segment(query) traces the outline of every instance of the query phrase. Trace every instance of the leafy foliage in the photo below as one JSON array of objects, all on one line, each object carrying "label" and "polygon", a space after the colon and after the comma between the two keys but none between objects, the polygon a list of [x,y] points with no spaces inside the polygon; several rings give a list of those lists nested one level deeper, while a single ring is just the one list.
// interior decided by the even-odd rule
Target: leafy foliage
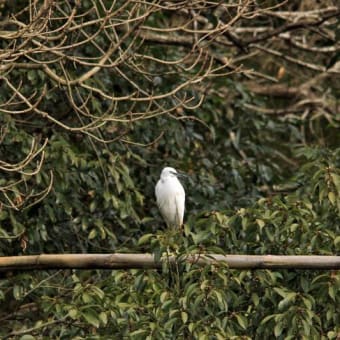
[{"label": "leafy foliage", "polygon": [[[318,7],[311,1],[259,5],[253,2],[246,9],[233,2],[227,12],[217,4],[171,2],[168,8],[143,2],[85,2],[57,1],[46,26],[30,21],[39,8],[6,1],[1,8],[1,15],[18,19],[4,23],[4,40],[0,43],[6,66],[1,80],[0,105],[0,254],[4,256],[42,253],[93,252],[152,252],[160,257],[170,249],[178,255],[178,265],[165,264],[162,270],[70,271],[42,271],[0,274],[0,337],[6,339],[72,338],[191,339],[336,339],[340,333],[340,273],[335,271],[261,270],[231,270],[222,265],[201,267],[181,261],[188,253],[338,255],[340,250],[340,167],[338,89],[332,78],[338,71],[333,66],[337,51],[331,43],[336,24],[334,7]],[[166,164],[187,172],[191,176],[184,184],[187,194],[185,233],[165,230],[155,204],[154,187],[161,169]],[[326,19],[294,27],[284,14],[320,9],[318,16],[329,15]],[[109,63],[83,82],[71,82],[98,66],[103,52],[114,47],[113,38],[119,47],[110,54]],[[249,14],[231,23],[229,41],[217,25],[237,16],[240,8]],[[73,10],[80,14],[73,19],[82,31],[66,24],[61,18],[72,17]],[[18,25],[19,20],[32,28],[34,38]],[[230,58],[230,64],[221,66],[221,57]],[[326,25],[322,35],[316,34],[319,25]],[[263,26],[273,35],[262,36]],[[69,82],[49,76],[53,72]],[[250,29],[260,31],[254,36],[248,33]],[[37,105],[27,110],[29,100]],[[39,43],[47,44],[38,54]],[[15,63],[7,57],[11,50]],[[302,44],[309,40],[313,47]],[[205,73],[210,66],[215,72]],[[50,36],[43,33],[48,26]]]}]

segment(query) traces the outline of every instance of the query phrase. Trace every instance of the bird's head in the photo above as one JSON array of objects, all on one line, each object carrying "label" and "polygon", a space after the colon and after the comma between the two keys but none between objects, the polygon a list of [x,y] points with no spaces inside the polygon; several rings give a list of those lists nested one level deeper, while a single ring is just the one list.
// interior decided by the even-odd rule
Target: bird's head
[{"label": "bird's head", "polygon": [[177,172],[177,170],[171,167],[164,167],[161,173],[161,179],[165,179],[171,177],[175,177],[184,176],[184,174]]}]

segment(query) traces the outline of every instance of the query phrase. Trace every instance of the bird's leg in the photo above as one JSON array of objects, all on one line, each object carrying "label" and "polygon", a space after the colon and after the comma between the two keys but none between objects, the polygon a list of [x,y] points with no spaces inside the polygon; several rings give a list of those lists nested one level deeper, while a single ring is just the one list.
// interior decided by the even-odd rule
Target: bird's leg
[{"label": "bird's leg", "polygon": [[179,249],[180,247],[178,241],[178,240],[179,228],[172,225],[170,226],[169,226],[167,231],[166,234],[166,245],[167,253],[170,255],[174,255],[179,253]]},{"label": "bird's leg", "polygon": [[184,223],[182,223],[179,228],[181,236],[184,236]]}]

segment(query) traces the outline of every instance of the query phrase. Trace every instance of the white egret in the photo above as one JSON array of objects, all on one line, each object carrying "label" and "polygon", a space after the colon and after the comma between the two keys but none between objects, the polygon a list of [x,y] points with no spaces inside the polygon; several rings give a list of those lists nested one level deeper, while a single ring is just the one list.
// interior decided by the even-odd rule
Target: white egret
[{"label": "white egret", "polygon": [[155,189],[155,193],[158,207],[166,223],[169,228],[178,228],[182,227],[184,214],[185,204],[185,192],[183,187],[177,177],[183,175],[179,173],[172,167],[165,167],[162,171],[158,182]]}]

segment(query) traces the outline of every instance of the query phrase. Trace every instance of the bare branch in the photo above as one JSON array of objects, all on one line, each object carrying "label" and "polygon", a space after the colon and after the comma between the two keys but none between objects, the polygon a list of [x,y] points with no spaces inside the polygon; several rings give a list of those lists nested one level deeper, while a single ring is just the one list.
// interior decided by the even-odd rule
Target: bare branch
[{"label": "bare branch", "polygon": [[[312,112],[315,118],[321,116],[331,121],[336,119],[334,111],[336,100],[334,93],[320,93],[316,85],[340,74],[337,64],[332,65],[339,48],[334,29],[338,23],[340,11],[338,7],[321,5],[308,11],[299,10],[293,11],[288,1],[280,1],[272,5],[251,0],[222,2],[217,0],[207,1],[169,1],[127,0],[122,3],[97,1],[79,2],[31,1],[17,13],[13,13],[0,24],[0,36],[3,42],[0,52],[0,84],[2,91],[0,109],[3,114],[9,115],[14,123],[30,125],[36,120],[47,126],[85,135],[98,142],[107,143],[118,141],[129,144],[146,145],[129,137],[130,123],[165,116],[175,119],[194,119],[205,125],[193,113],[214,90],[208,83],[215,77],[232,77],[236,80],[246,78],[251,93],[284,98],[290,102],[284,109],[261,106],[247,102],[243,104],[247,109],[266,114],[297,115],[302,119]],[[0,159],[0,170],[8,176],[0,189],[0,202],[5,206],[15,209],[30,205],[24,198],[33,197],[26,186],[41,170],[44,165],[44,143],[41,149],[35,145],[28,155],[15,163]],[[292,73],[301,72],[303,79],[287,88],[281,86],[279,77],[266,61]],[[108,132],[117,125],[125,125],[121,132],[114,136]],[[7,136],[5,129],[1,127],[0,142],[5,143]],[[46,193],[44,188],[38,197],[44,197]],[[50,190],[52,175],[46,189]]]}]

